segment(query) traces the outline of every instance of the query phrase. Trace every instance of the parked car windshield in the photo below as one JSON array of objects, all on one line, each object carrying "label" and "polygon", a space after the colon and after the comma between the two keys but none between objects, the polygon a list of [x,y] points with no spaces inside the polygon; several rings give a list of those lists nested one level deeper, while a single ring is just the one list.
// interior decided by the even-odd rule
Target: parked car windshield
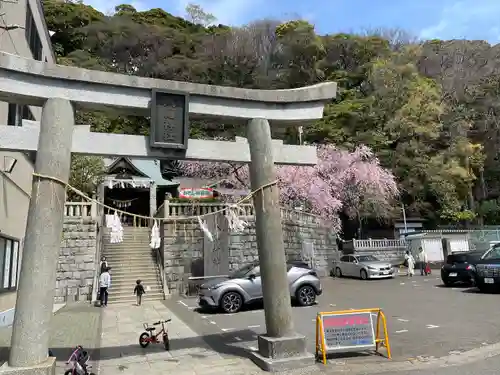
[{"label": "parked car windshield", "polygon": [[496,245],[483,255],[482,259],[500,259],[500,246]]},{"label": "parked car windshield", "polygon": [[359,262],[369,262],[378,261],[380,260],[371,255],[366,255],[362,256],[358,256],[357,258]]},{"label": "parked car windshield", "polygon": [[447,264],[462,263],[468,263],[473,262],[479,259],[480,259],[484,252],[481,252],[475,251],[473,252],[468,252],[451,254],[447,256],[446,262]]},{"label": "parked car windshield", "polygon": [[250,263],[252,264],[248,264],[235,271],[231,274],[229,276],[231,279],[242,278],[246,276],[256,265],[257,264]]}]

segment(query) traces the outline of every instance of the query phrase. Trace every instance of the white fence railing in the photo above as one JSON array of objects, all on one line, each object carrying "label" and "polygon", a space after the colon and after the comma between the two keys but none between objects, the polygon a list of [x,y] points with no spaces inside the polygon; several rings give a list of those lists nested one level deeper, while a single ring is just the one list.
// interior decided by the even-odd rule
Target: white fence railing
[{"label": "white fence railing", "polygon": [[[163,211],[166,217],[175,217],[179,218],[186,217],[201,216],[216,212],[224,209],[228,207],[228,205],[224,203],[196,203],[192,204],[188,203],[172,203],[168,201],[165,201],[163,207]],[[253,205],[249,204],[238,205],[241,209],[240,216],[253,216],[254,212]]]},{"label": "white fence railing", "polygon": [[97,205],[93,202],[65,202],[65,217],[97,217]]},{"label": "white fence railing", "polygon": [[362,240],[353,240],[353,244],[354,250],[367,249],[377,249],[398,248],[402,248],[406,247],[406,243],[404,239],[399,240],[393,239],[364,239]]},{"label": "white fence railing", "polygon": [[[175,219],[191,218],[205,215],[219,211],[228,207],[227,203],[173,203],[166,200],[156,212],[155,217],[158,218],[163,218],[163,217]],[[89,217],[96,218],[98,215],[97,203],[93,202],[66,202],[65,207],[65,217]],[[281,208],[281,214],[282,220],[287,220],[292,221],[296,220],[307,221],[315,221],[320,220],[316,216],[304,212],[291,209]],[[239,206],[240,210],[239,213],[240,217],[247,217],[249,218],[254,216],[254,208],[252,204],[243,204]],[[137,223],[133,226],[149,226],[148,219],[138,219],[135,221],[144,221],[141,225]]]},{"label": "white fence railing", "polygon": [[[228,207],[228,203],[175,203],[165,200],[164,202],[156,212],[155,217],[160,218],[170,218],[175,219],[192,218],[197,216],[201,216],[220,211]],[[281,216],[282,220],[289,221],[297,220],[316,221],[320,220],[317,216],[300,211],[281,207]],[[255,212],[252,204],[240,204],[239,217],[253,217]]]}]

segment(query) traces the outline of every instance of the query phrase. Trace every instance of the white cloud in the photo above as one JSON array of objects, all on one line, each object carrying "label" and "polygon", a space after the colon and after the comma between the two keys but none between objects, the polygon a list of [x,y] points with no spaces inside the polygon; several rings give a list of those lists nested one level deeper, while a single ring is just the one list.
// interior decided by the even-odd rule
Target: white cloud
[{"label": "white cloud", "polygon": [[495,28],[498,23],[498,16],[500,13],[500,1],[496,0],[477,0],[473,2],[469,1],[449,1],[445,3],[437,23],[421,30],[420,37],[424,39],[437,38],[449,39],[458,38],[492,38],[490,37],[498,38],[498,32],[494,32]]}]

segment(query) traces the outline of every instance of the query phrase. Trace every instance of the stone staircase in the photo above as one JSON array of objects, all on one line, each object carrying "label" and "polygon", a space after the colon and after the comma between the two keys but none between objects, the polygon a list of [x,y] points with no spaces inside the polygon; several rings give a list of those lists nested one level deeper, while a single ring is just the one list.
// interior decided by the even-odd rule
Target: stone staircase
[{"label": "stone staircase", "polygon": [[155,300],[164,300],[164,295],[159,270],[156,261],[157,250],[151,250],[149,246],[150,240],[150,228],[128,227],[124,227],[123,242],[114,244],[110,243],[110,229],[106,228],[103,237],[102,255],[106,257],[109,267],[111,267],[111,276],[112,280],[109,295],[109,303],[135,303],[136,298],[133,292],[137,279],[141,279],[143,285],[146,290],[146,294],[143,298],[144,302]]}]

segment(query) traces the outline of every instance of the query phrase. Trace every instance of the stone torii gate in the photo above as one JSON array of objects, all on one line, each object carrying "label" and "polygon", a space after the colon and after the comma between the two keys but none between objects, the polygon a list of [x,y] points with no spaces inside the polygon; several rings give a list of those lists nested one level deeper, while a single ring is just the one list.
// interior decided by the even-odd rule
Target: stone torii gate
[{"label": "stone torii gate", "polygon": [[[0,52],[0,100],[43,107],[40,127],[22,127],[0,126],[0,150],[36,152],[35,173],[56,179],[34,178],[27,224],[8,365],[1,366],[0,372],[55,374],[55,358],[47,358],[57,260],[63,223],[65,187],[69,177],[71,153],[140,158],[177,159],[250,163],[251,190],[259,190],[254,196],[257,238],[265,308],[266,334],[258,337],[259,352],[253,354],[253,360],[264,369],[271,371],[311,364],[314,356],[306,352],[305,337],[294,333],[279,205],[279,192],[275,183],[275,164],[314,165],[317,161],[315,147],[287,145],[271,139],[270,123],[274,126],[304,125],[322,117],[324,104],[336,95],[336,84],[332,82],[292,90],[255,90],[152,79],[48,64]],[[74,108],[101,110],[111,107],[123,114],[151,116],[151,137],[81,132],[74,122]],[[227,142],[189,139],[188,119],[218,119],[247,121],[247,142]]]}]

